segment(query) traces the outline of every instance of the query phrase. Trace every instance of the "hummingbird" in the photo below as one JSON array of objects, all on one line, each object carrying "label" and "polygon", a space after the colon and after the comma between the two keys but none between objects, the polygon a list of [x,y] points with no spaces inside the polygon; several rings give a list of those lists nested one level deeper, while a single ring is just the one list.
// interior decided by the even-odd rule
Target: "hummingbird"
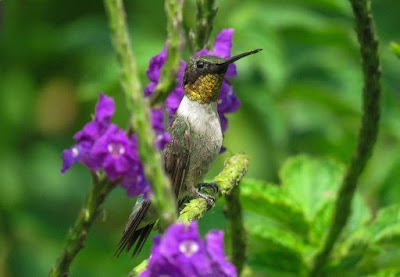
[{"label": "hummingbird", "polygon": [[[214,203],[212,198],[198,191],[197,187],[202,181],[212,163],[219,153],[222,146],[223,138],[217,107],[217,103],[222,84],[229,65],[242,58],[258,52],[263,49],[257,49],[226,58],[208,55],[192,57],[186,65],[182,86],[185,94],[168,128],[171,138],[164,151],[164,169],[170,180],[179,211],[188,199],[201,197],[205,199],[210,206]],[[125,226],[125,227],[115,255],[117,256],[125,249],[127,253],[135,245],[133,256],[137,256],[157,221],[157,214],[155,209],[147,199],[140,195]]]}]

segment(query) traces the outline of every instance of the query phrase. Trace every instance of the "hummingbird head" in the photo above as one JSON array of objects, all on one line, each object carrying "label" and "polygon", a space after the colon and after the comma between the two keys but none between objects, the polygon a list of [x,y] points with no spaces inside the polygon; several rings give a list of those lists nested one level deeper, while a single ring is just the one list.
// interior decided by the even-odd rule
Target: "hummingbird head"
[{"label": "hummingbird head", "polygon": [[256,53],[263,49],[257,49],[251,51],[245,52],[229,58],[223,58],[216,56],[203,55],[205,56],[192,57],[189,61],[186,67],[183,80],[183,87],[186,95],[190,100],[199,102],[199,103],[203,104],[217,101],[224,78],[229,65],[237,60],[249,55]]}]

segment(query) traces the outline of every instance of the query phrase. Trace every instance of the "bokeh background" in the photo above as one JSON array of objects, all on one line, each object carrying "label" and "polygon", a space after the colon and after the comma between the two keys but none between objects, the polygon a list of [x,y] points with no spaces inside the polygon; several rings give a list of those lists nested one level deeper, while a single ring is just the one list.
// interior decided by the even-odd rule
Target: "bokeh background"
[{"label": "bokeh background", "polygon": [[[117,111],[113,121],[125,126],[128,116],[118,80],[118,70],[110,42],[107,23],[102,1],[90,1],[2,0],[0,4],[0,118],[1,124],[0,147],[0,276],[45,276],[62,249],[67,230],[73,223],[86,193],[90,187],[90,173],[81,166],[74,166],[66,175],[61,175],[61,151],[73,144],[72,135],[89,120],[100,90],[116,99]],[[362,82],[358,50],[349,2],[334,0],[259,1],[221,0],[215,21],[214,34],[222,28],[235,28],[233,54],[256,48],[264,48],[263,52],[237,63],[239,75],[234,81],[234,87],[242,102],[241,110],[229,117],[230,125],[225,137],[227,152],[219,157],[209,176],[214,176],[222,167],[223,160],[232,153],[245,152],[252,157],[251,166],[247,176],[277,182],[280,167],[287,157],[300,153],[307,153],[319,157],[328,157],[344,163],[348,161],[354,148],[359,126]],[[389,49],[390,40],[400,42],[400,2],[396,0],[373,0],[372,6],[377,32],[380,39],[380,55],[383,73],[382,119],[378,141],[372,158],[360,181],[362,196],[372,210],[400,201],[400,61]],[[84,250],[78,255],[71,268],[71,276],[124,276],[135,264],[149,253],[150,240],[138,260],[131,260],[127,254],[115,260],[113,254],[134,200],[127,197],[123,189],[117,188],[106,201],[103,212],[90,231]],[[147,84],[145,73],[150,58],[162,49],[166,37],[164,5],[162,0],[147,1],[126,1],[129,25],[143,85]],[[200,222],[203,233],[212,228],[223,228],[225,224],[222,201]],[[195,0],[186,0],[184,17],[186,28],[194,26]]]}]

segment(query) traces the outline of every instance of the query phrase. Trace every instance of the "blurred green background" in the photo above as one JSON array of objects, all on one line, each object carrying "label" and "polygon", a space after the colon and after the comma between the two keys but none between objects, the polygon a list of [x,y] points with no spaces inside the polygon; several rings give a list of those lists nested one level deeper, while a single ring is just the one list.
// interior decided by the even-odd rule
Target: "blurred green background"
[{"label": "blurred green background", "polygon": [[[63,176],[60,172],[62,150],[71,146],[73,134],[89,120],[100,90],[116,99],[117,111],[113,121],[125,126],[127,118],[124,100],[118,81],[118,70],[110,42],[107,23],[102,1],[7,1],[0,1],[0,118],[1,122],[0,151],[0,276],[45,276],[64,245],[65,234],[74,221],[83,199],[90,186],[90,175],[81,165],[75,166]],[[279,168],[287,157],[299,153],[331,158],[347,163],[354,147],[359,127],[362,81],[358,50],[349,2],[335,0],[257,1],[221,0],[215,21],[214,34],[222,28],[235,28],[233,54],[256,48],[264,48],[263,52],[237,63],[239,75],[234,81],[234,87],[242,102],[239,112],[230,116],[230,126],[225,137],[227,152],[219,157],[210,174],[211,178],[222,168],[223,161],[230,153],[245,152],[252,157],[251,166],[247,176],[277,182]],[[400,42],[399,18],[400,0],[378,0],[371,3],[380,42],[380,55],[383,72],[382,85],[383,89],[381,129],[374,155],[362,177],[360,191],[372,210],[400,201],[400,60],[388,49],[391,41]],[[127,197],[123,189],[117,188],[106,201],[104,212],[97,220],[90,232],[84,249],[77,257],[71,268],[71,276],[124,276],[136,262],[126,255],[114,260],[113,254],[134,200]],[[162,49],[165,39],[165,17],[163,0],[149,1],[127,1],[128,20],[143,85],[147,84],[145,73],[150,58]],[[222,202],[200,222],[203,233],[211,228],[225,227]],[[185,6],[184,17],[186,27],[192,27],[195,14],[195,1],[187,0]],[[144,250],[138,260],[148,255],[148,249]]]}]

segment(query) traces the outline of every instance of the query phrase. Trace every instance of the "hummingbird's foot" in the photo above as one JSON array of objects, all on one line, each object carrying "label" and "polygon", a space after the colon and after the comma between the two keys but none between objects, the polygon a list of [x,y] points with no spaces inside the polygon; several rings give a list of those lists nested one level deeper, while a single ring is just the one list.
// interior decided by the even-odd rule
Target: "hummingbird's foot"
[{"label": "hummingbird's foot", "polygon": [[196,187],[199,192],[204,193],[208,195],[214,196],[219,192],[219,188],[217,184],[215,183],[199,183]]},{"label": "hummingbird's foot", "polygon": [[196,193],[199,198],[203,198],[206,201],[207,205],[207,210],[211,208],[214,204],[215,202],[215,198],[212,196],[207,195],[202,193],[198,191],[195,191],[198,193]]},{"label": "hummingbird's foot", "polygon": [[195,195],[206,200],[208,208],[209,209],[214,205],[215,201],[215,197],[214,197],[218,192],[219,191],[218,186],[214,183],[201,183],[196,186],[197,188],[198,189],[194,191],[194,195]]}]

